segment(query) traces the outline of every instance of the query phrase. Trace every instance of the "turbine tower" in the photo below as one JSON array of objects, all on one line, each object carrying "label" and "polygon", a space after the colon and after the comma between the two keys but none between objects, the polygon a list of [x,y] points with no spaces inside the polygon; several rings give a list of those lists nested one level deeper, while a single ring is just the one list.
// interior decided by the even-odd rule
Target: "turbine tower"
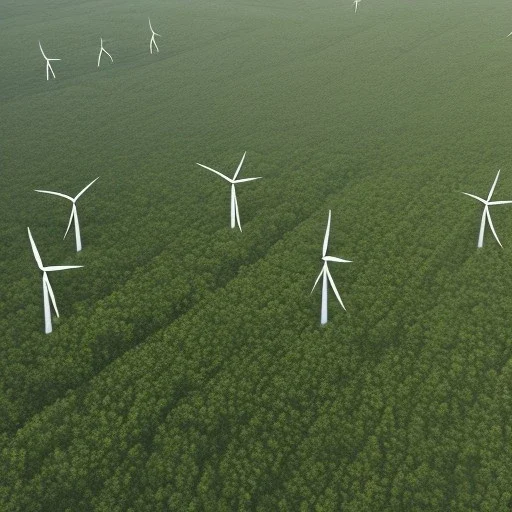
[{"label": "turbine tower", "polygon": [[47,58],[42,48],[40,41],[39,40],[39,44],[40,50],[43,56],[46,60],[46,70],[47,82],[49,79],[49,72],[50,70],[52,74],[54,79],[55,79],[55,75],[51,66],[50,61],[59,61],[62,59],[52,58]]},{"label": "turbine tower", "polygon": [[44,190],[35,190],[35,191],[59,196],[65,198],[69,200],[73,203],[71,214],[67,228],[64,236],[64,240],[70,228],[71,224],[74,218],[75,233],[76,243],[76,248],[77,252],[81,251],[82,247],[79,224],[76,206],[76,202],[79,198],[99,177],[90,183],[76,196],[74,198],[64,194],[56,192]]},{"label": "turbine tower", "polygon": [[159,51],[159,50],[155,40],[155,35],[161,37],[161,35],[155,32],[154,31],[151,24],[150,18],[148,16],[149,25],[152,35],[150,42],[150,52],[152,55],[153,51],[153,46],[154,44],[157,54]]},{"label": "turbine tower", "polygon": [[329,238],[331,217],[331,209],[329,211],[327,226],[323,244],[322,259],[324,262],[323,267],[315,282],[311,292],[313,292],[320,278],[323,277],[322,292],[321,317],[321,324],[323,325],[327,323],[328,315],[328,311],[327,307],[328,301],[328,295],[327,280],[328,280],[336,296],[342,307],[346,310],[330,273],[328,266],[328,262],[350,262],[352,261],[330,256],[326,256]]},{"label": "turbine tower", "polygon": [[483,247],[484,234],[486,222],[486,218],[494,236],[501,247],[503,247],[497,235],[493,224],[490,215],[489,206],[504,204],[508,204],[512,203],[512,201],[491,201],[491,197],[493,193],[497,183],[500,174],[500,170],[499,169],[486,200],[475,195],[463,192],[462,193],[475,199],[479,201],[484,204],[484,208],[481,220],[481,224],[480,229],[477,247],[479,248]]},{"label": "turbine tower", "polygon": [[100,46],[101,44],[97,65],[99,68],[100,64],[102,53],[104,53],[109,56],[113,64],[113,59],[111,55],[104,49],[103,45],[103,41],[101,37],[100,38]]},{"label": "turbine tower", "polygon": [[242,230],[240,220],[238,205],[236,197],[235,184],[245,182],[261,179],[261,177],[257,177],[241,179],[236,179],[240,171],[246,155],[245,151],[232,179],[213,169],[202,164],[196,163],[200,166],[215,173],[223,178],[231,184],[231,228],[235,228],[235,220],[238,226],[241,232]]},{"label": "turbine tower", "polygon": [[43,266],[42,261],[32,236],[29,228],[27,227],[31,246],[36,261],[39,268],[43,273],[42,283],[43,281],[43,299],[44,305],[45,327],[45,333],[47,334],[52,332],[52,325],[50,305],[50,299],[57,316],[59,318],[59,314],[56,303],[54,293],[48,278],[47,272],[64,270],[84,267],[82,266],[49,266],[47,267]]}]

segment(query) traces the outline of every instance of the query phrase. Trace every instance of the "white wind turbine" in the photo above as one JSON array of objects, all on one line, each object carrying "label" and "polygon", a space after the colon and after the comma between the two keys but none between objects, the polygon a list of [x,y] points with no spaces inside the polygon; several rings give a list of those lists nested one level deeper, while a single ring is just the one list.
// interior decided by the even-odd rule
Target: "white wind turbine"
[{"label": "white wind turbine", "polygon": [[235,184],[245,182],[261,179],[261,177],[257,177],[241,179],[237,180],[237,176],[241,169],[244,160],[246,155],[245,151],[232,179],[211,168],[206,166],[202,164],[196,163],[200,166],[215,173],[231,183],[231,228],[235,228],[235,219],[237,223],[241,232],[242,230],[240,220],[238,205],[236,197]]},{"label": "white wind turbine", "polygon": [[103,45],[103,41],[101,37],[100,38],[100,45],[101,45],[99,54],[98,59],[98,66],[99,68],[100,64],[102,53],[104,53],[109,56],[113,64],[113,59],[111,55],[104,49]]},{"label": "white wind turbine", "polygon": [[43,299],[44,305],[45,327],[45,333],[47,334],[52,332],[52,325],[50,305],[50,298],[56,314],[59,318],[59,314],[56,303],[54,293],[48,278],[47,272],[78,268],[84,267],[82,266],[52,266],[44,267],[40,256],[32,236],[29,228],[27,227],[31,246],[36,261],[39,268],[43,273]]},{"label": "white wind turbine", "polygon": [[49,72],[50,70],[52,74],[54,79],[55,79],[55,75],[51,66],[50,61],[59,61],[62,59],[52,58],[47,58],[42,48],[40,41],[39,40],[39,44],[40,50],[43,56],[46,60],[46,70],[47,82],[49,79]]},{"label": "white wind turbine", "polygon": [[328,266],[328,262],[352,262],[352,261],[330,256],[326,256],[329,238],[331,217],[331,210],[329,210],[328,221],[324,239],[322,255],[322,259],[324,262],[323,267],[315,282],[311,292],[313,292],[320,278],[323,276],[321,313],[321,324],[327,324],[328,314],[327,306],[328,302],[328,295],[327,280],[328,280],[336,296],[342,307],[346,310],[330,273]]},{"label": "white wind turbine", "polygon": [[73,203],[71,214],[67,228],[64,237],[65,238],[70,228],[71,224],[74,218],[75,233],[76,243],[76,248],[77,252],[81,251],[82,247],[80,234],[80,230],[77,212],[76,206],[76,202],[79,198],[99,177],[90,183],[76,196],[74,198],[64,194],[56,192],[44,190],[35,190],[35,191],[59,196],[65,198],[69,200]]},{"label": "white wind turbine", "polygon": [[153,51],[153,43],[154,45],[158,54],[159,50],[155,40],[155,35],[161,37],[161,35],[155,32],[154,31],[151,24],[150,18],[148,16],[149,25],[152,35],[150,42],[150,52],[152,55]]},{"label": "white wind turbine", "polygon": [[488,222],[494,236],[501,247],[502,245],[497,235],[492,222],[489,210],[489,206],[497,205],[502,204],[508,204],[512,203],[512,201],[491,201],[491,197],[493,193],[499,177],[500,171],[499,169],[496,177],[486,200],[475,195],[463,192],[462,193],[475,199],[479,201],[485,205],[484,210],[482,215],[481,224],[478,241],[477,247],[480,248],[483,246],[484,232],[485,231],[486,217]]},{"label": "white wind turbine", "polygon": [[357,13],[358,4],[359,4],[361,0],[354,0],[353,3],[355,7],[355,13]]}]

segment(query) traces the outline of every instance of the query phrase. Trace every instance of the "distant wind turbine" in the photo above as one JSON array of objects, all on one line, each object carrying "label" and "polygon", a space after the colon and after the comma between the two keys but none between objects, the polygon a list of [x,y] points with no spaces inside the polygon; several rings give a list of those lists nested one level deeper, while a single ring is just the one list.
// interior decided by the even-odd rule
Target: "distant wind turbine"
[{"label": "distant wind turbine", "polygon": [[50,70],[52,74],[54,79],[55,79],[55,75],[51,66],[50,61],[59,61],[62,59],[52,58],[47,58],[42,48],[40,41],[39,40],[39,44],[40,50],[43,56],[46,60],[46,70],[47,82],[49,79],[49,72]]},{"label": "distant wind turbine", "polygon": [[261,177],[257,177],[241,179],[237,180],[237,176],[241,169],[244,160],[246,155],[245,151],[232,179],[211,168],[199,163],[196,164],[208,170],[213,172],[228,181],[231,185],[231,228],[235,228],[235,219],[238,224],[240,231],[242,231],[240,220],[238,205],[236,197],[235,184],[245,182],[261,179]]},{"label": "distant wind turbine", "polygon": [[64,194],[56,192],[44,190],[35,190],[35,191],[59,196],[65,198],[69,200],[73,203],[71,214],[67,228],[64,237],[65,238],[70,228],[71,224],[74,218],[75,233],[76,243],[76,248],[77,252],[81,251],[82,247],[80,234],[80,230],[77,212],[76,206],[76,202],[79,198],[99,177],[90,183],[76,196],[74,198]]},{"label": "distant wind turbine", "polygon": [[313,292],[320,278],[323,276],[321,313],[321,323],[322,325],[327,323],[328,315],[327,304],[328,306],[328,295],[327,280],[328,280],[336,296],[342,307],[346,310],[330,273],[328,266],[328,262],[350,262],[352,261],[330,256],[326,256],[329,238],[331,217],[331,210],[329,210],[328,220],[324,240],[322,254],[322,259],[324,262],[323,267],[315,282],[311,292]]},{"label": "distant wind turbine", "polygon": [[486,200],[475,195],[463,192],[462,193],[475,199],[479,201],[485,205],[484,210],[482,216],[480,229],[477,247],[481,248],[483,245],[484,234],[486,222],[486,218],[494,236],[501,247],[503,247],[497,235],[490,216],[489,207],[490,206],[502,204],[508,204],[512,203],[512,200],[506,201],[491,201],[491,197],[493,193],[499,177],[500,171],[499,169],[496,177]]},{"label": "distant wind turbine", "polygon": [[355,13],[357,13],[358,4],[359,4],[361,0],[354,0],[353,3],[355,7]]},{"label": "distant wind turbine", "polygon": [[54,293],[48,278],[47,272],[78,268],[84,267],[82,266],[49,266],[47,267],[43,266],[42,261],[32,236],[29,228],[27,227],[30,242],[35,259],[39,268],[43,273],[42,283],[43,281],[43,299],[44,305],[45,327],[45,333],[47,334],[52,332],[52,325],[50,305],[50,299],[57,316],[59,318],[59,314],[56,303]]},{"label": "distant wind turbine", "polygon": [[111,55],[105,50],[103,46],[103,41],[101,37],[100,40],[100,44],[101,46],[98,58],[98,62],[97,65],[99,68],[100,64],[102,53],[104,53],[109,56],[113,64],[113,59]]},{"label": "distant wind turbine", "polygon": [[507,37],[510,37],[512,34],[512,32],[508,34]]},{"label": "distant wind turbine", "polygon": [[161,37],[161,35],[155,32],[154,31],[151,24],[150,18],[148,17],[149,22],[149,26],[152,33],[152,36],[150,42],[150,52],[152,55],[153,51],[153,46],[154,44],[157,54],[159,51],[159,50],[155,40],[155,35]]}]

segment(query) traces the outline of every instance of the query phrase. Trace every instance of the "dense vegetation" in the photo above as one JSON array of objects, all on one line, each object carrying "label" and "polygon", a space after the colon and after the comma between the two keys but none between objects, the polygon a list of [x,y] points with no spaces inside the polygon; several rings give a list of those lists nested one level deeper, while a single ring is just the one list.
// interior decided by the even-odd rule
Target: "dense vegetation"
[{"label": "dense vegetation", "polygon": [[[242,3],[227,0],[132,4],[116,0],[102,3],[45,1],[26,7],[4,0],[0,85],[2,97],[0,203],[0,509],[8,511],[147,510],[369,511],[392,510],[508,511],[512,509],[512,211],[507,205],[491,210],[503,250],[487,231],[484,248],[476,250],[481,207],[459,191],[486,195],[498,168],[502,170],[494,198],[512,199],[511,41],[505,38],[510,7],[504,0],[489,5],[474,1],[404,3],[398,0],[362,1],[355,16],[349,2],[310,0]],[[308,294],[321,267],[321,249],[328,209],[333,209],[330,253],[355,262],[330,267],[348,312],[331,299],[329,324],[319,327],[320,293]],[[46,265],[81,264],[84,268],[50,275],[61,315],[51,335],[44,335],[41,281],[25,232],[29,225]],[[200,162],[230,174],[245,150],[248,154],[240,177],[261,175],[264,179],[237,187],[243,233],[229,228],[229,185],[194,164]],[[39,187],[74,195],[97,175],[101,177],[77,203],[84,250],[75,254],[73,236],[62,240],[70,210],[68,201],[32,192]],[[63,58],[53,66],[58,79],[46,83],[38,38],[50,56]],[[148,55],[147,11],[158,33],[159,55]],[[100,34],[115,63],[95,68]]]}]

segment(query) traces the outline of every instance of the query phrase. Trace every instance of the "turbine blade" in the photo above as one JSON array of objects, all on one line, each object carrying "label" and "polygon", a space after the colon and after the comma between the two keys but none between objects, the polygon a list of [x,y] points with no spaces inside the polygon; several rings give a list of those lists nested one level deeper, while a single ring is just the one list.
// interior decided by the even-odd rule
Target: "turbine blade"
[{"label": "turbine blade", "polygon": [[350,260],[346,260],[339,258],[330,256],[327,256],[323,257],[324,262],[325,261],[338,262],[342,263],[343,262],[353,262]]},{"label": "turbine blade", "polygon": [[475,195],[469,193],[463,192],[462,193],[464,194],[475,199],[476,199],[484,204],[487,204],[487,201]]},{"label": "turbine blade", "polygon": [[251,178],[247,178],[238,180],[234,180],[235,183],[239,183],[251,181],[263,178],[261,177],[255,177]]},{"label": "turbine blade", "polygon": [[240,162],[235,172],[233,179],[233,181],[235,181],[237,176],[240,171],[244,160],[246,155],[246,153],[245,151]]},{"label": "turbine blade", "polygon": [[491,201],[493,202],[489,202],[489,206],[494,205],[504,204],[508,204],[512,203],[512,201]]},{"label": "turbine blade", "polygon": [[323,274],[325,270],[325,267],[323,267],[320,273],[315,281],[314,285],[310,293],[311,295],[319,281]]},{"label": "turbine blade", "polygon": [[56,313],[57,317],[59,317],[59,313],[57,307],[55,298],[54,293],[46,273],[46,271],[43,276],[43,282],[44,282],[46,286],[53,306]]},{"label": "turbine blade", "polygon": [[335,294],[338,300],[345,311],[346,311],[346,309],[342,301],[334,282],[332,277],[329,271],[328,267],[326,267],[327,276]]},{"label": "turbine blade", "polygon": [[55,266],[43,267],[42,270],[46,272],[57,271],[69,269],[81,268],[84,266],[80,265],[80,266],[73,265],[69,266],[70,265],[66,266]]},{"label": "turbine blade", "polygon": [[40,50],[44,58],[47,59],[45,54],[42,48],[40,41],[39,40],[39,44]]},{"label": "turbine blade", "polygon": [[76,215],[76,207],[74,203],[72,208],[70,217],[66,231],[64,236],[63,239],[65,239],[70,228],[74,215]]},{"label": "turbine blade", "polygon": [[496,186],[499,177],[500,171],[499,169],[496,176],[496,177],[490,190],[487,200],[489,202]]},{"label": "turbine blade", "polygon": [[489,224],[490,227],[494,236],[501,247],[503,248],[503,247],[497,235],[495,230],[491,219],[489,210],[487,208],[487,217]]},{"label": "turbine blade", "polygon": [[100,178],[98,177],[95,179],[90,183],[83,189],[79,193],[76,197],[75,195],[74,201],[77,201],[80,196],[98,179]]},{"label": "turbine blade", "polygon": [[73,198],[67,195],[61,193],[45,190],[43,190],[35,189],[36,192],[44,193],[59,196],[65,198],[73,202]]},{"label": "turbine blade", "polygon": [[29,227],[27,227],[30,242],[35,259],[40,270],[43,270],[43,266],[41,258],[36,246],[36,245],[31,234]]},{"label": "turbine blade", "polygon": [[151,22],[149,17],[148,16],[149,25],[152,32],[154,32],[152,28]]},{"label": "turbine blade", "polygon": [[230,178],[215,170],[202,164],[197,163],[197,165],[198,165],[206,169],[211,171],[220,176],[226,180],[231,183],[233,183],[233,180]]},{"label": "turbine blade", "polygon": [[235,211],[235,215],[238,226],[241,232],[242,230],[240,222],[240,218],[237,200],[236,195],[236,191],[234,188],[234,184],[233,186],[234,196]]},{"label": "turbine blade", "polygon": [[109,57],[110,57],[112,63],[113,63],[113,59],[109,52],[107,52],[107,51],[103,49],[103,50],[108,56]]},{"label": "turbine blade", "polygon": [[324,238],[323,248],[322,253],[322,257],[325,257],[327,251],[329,236],[330,230],[331,214],[331,210],[329,210],[328,221],[326,230]]}]

